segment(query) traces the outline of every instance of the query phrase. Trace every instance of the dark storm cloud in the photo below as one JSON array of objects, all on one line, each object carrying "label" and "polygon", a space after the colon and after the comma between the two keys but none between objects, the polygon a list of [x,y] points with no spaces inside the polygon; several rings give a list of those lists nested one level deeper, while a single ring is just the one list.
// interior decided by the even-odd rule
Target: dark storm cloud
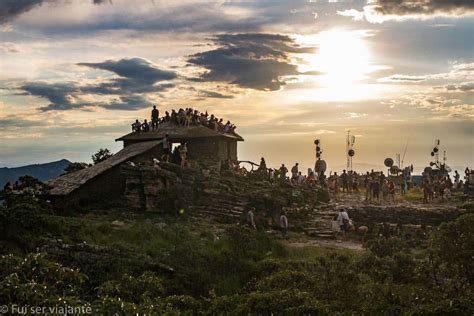
[{"label": "dark storm cloud", "polygon": [[[57,0],[0,0],[0,24],[12,21],[14,19],[18,16],[33,9],[38,6],[42,5],[44,3],[51,3],[60,2]],[[93,0],[93,4],[101,4],[107,2],[111,2],[107,0]]]},{"label": "dark storm cloud", "polygon": [[219,81],[234,84],[244,88],[248,88],[260,90],[278,90],[286,83],[282,78],[286,76],[303,74],[298,71],[297,66],[290,63],[289,58],[290,53],[306,53],[313,52],[314,48],[298,46],[289,36],[273,34],[225,34],[214,37],[214,42],[222,47],[216,49],[191,55],[187,62],[200,66],[209,70],[194,80],[201,81]]},{"label": "dark storm cloud", "polygon": [[80,93],[80,89],[73,83],[56,83],[34,82],[24,84],[18,89],[24,91],[23,95],[30,95],[35,96],[49,100],[50,104],[44,107],[38,108],[42,111],[57,110],[67,110],[84,107],[91,104],[78,102],[76,95]]},{"label": "dark storm cloud", "polygon": [[[108,109],[135,110],[147,106],[148,101],[138,94],[162,92],[174,87],[175,83],[167,82],[158,83],[161,81],[167,81],[177,78],[176,73],[160,69],[150,62],[144,59],[138,58],[127,58],[116,61],[110,60],[99,63],[81,63],[78,65],[110,71],[120,76],[120,78],[114,78],[93,84],[80,84],[75,82],[61,83],[35,82],[29,82],[23,84],[17,89],[23,91],[21,94],[35,96],[49,100],[51,103],[38,109],[44,112],[54,110],[68,110],[95,106]],[[84,95],[115,95],[119,98],[111,102],[90,102],[82,100]]]},{"label": "dark storm cloud", "polygon": [[369,9],[378,14],[385,15],[396,15],[400,16],[409,15],[432,15],[437,14],[454,15],[452,16],[474,13],[474,0],[420,0],[416,1],[410,0],[375,0],[370,2],[368,8]]},{"label": "dark storm cloud", "polygon": [[17,16],[32,9],[37,6],[42,4],[44,0],[0,0],[0,24],[8,22],[12,20]]},{"label": "dark storm cloud", "polygon": [[98,63],[79,63],[78,65],[99,69],[107,70],[115,73],[120,76],[147,83],[173,79],[177,77],[175,72],[170,71],[160,70],[153,63],[141,58],[125,58],[120,60],[109,60]]},{"label": "dark storm cloud", "polygon": [[142,58],[127,58],[119,60],[109,60],[98,63],[79,63],[78,65],[92,68],[105,70],[113,72],[122,78],[116,78],[109,81],[100,83],[96,85],[92,85],[82,88],[83,92],[98,94],[113,94],[136,93],[143,93],[160,92],[173,87],[175,85],[171,83],[155,84],[158,82],[172,80],[177,78],[176,73],[172,71],[162,70],[152,63]]}]

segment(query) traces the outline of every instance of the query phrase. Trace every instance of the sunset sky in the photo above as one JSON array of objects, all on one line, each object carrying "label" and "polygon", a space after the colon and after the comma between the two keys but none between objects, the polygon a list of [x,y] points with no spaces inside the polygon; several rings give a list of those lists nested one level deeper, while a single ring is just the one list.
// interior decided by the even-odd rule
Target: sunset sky
[{"label": "sunset sky", "polygon": [[156,104],[160,111],[189,106],[231,120],[245,139],[239,146],[239,159],[258,161],[263,155],[270,166],[299,163],[306,168],[314,165],[314,138],[322,139],[323,155],[332,170],[341,168],[345,163],[345,139],[347,129],[356,136],[354,166],[358,170],[382,166],[384,158],[403,152],[408,142],[405,164],[414,164],[418,170],[428,164],[435,139],[441,139],[441,150],[447,150],[448,165],[461,169],[474,164],[474,0],[304,0],[215,1],[103,0],[0,0],[0,167],[52,161],[64,158],[74,161],[89,161],[92,153],[105,146],[115,152],[122,146],[113,140],[129,132],[132,120],[149,118],[151,105]]}]

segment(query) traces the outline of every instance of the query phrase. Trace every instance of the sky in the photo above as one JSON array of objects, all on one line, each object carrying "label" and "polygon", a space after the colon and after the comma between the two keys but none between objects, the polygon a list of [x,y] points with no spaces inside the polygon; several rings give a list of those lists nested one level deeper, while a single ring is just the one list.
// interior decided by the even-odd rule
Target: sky
[{"label": "sky", "polygon": [[90,161],[90,156],[101,147],[118,152],[123,144],[113,140],[129,132],[132,121],[149,117],[151,106],[156,104],[160,111],[188,107],[212,113],[234,123],[245,142],[239,144],[239,159],[258,162],[263,155],[269,166],[292,165],[298,161],[303,168],[315,166],[314,139],[321,139],[323,155],[331,170],[342,169],[346,162],[346,131],[355,136],[353,166],[355,170],[382,169],[384,159],[400,153],[406,165],[413,164],[418,172],[431,161],[430,153],[437,138],[442,152],[446,151],[447,164],[456,169],[474,165],[474,0],[272,0],[244,1],[74,0],[0,0],[0,166],[17,166],[66,158],[72,161]]}]

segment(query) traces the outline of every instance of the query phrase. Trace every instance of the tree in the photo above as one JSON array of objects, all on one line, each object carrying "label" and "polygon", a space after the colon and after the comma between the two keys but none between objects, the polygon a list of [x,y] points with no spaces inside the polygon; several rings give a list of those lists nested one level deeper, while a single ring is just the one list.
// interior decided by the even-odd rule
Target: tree
[{"label": "tree", "polygon": [[83,162],[74,162],[70,164],[63,170],[65,171],[62,175],[68,174],[74,172],[84,169],[90,166],[91,165]]},{"label": "tree", "polygon": [[94,165],[106,160],[107,159],[113,156],[113,153],[108,149],[103,149],[101,148],[100,150],[93,155],[92,156],[92,160],[94,164]]}]

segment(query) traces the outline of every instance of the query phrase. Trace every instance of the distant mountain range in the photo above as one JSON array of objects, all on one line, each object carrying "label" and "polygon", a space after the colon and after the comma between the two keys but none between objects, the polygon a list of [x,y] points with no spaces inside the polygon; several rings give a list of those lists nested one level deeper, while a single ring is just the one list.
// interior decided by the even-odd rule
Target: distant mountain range
[{"label": "distant mountain range", "polygon": [[61,160],[42,164],[36,164],[13,168],[3,167],[5,168],[0,168],[0,189],[8,182],[12,183],[16,181],[20,176],[29,175],[38,179],[41,181],[46,181],[54,178],[62,174],[64,170],[71,162],[65,159]]}]

